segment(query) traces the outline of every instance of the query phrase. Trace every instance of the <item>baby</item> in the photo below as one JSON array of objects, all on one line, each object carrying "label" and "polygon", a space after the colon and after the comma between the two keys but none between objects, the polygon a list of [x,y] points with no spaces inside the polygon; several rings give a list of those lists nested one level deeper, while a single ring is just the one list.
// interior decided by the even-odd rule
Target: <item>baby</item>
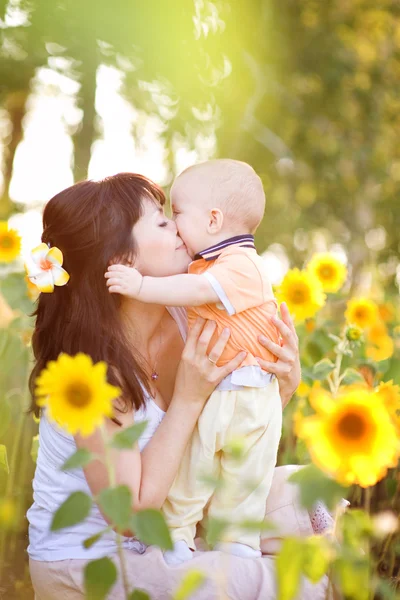
[{"label": "baby", "polygon": [[[270,489],[281,434],[282,408],[276,376],[262,370],[255,357],[261,357],[272,362],[277,359],[257,341],[261,332],[279,344],[279,334],[270,319],[278,310],[264,261],[256,252],[253,235],[263,217],[265,206],[265,197],[261,180],[250,166],[238,161],[223,159],[206,162],[186,169],[175,181],[171,190],[172,207],[179,234],[194,258],[186,274],[168,277],[143,277],[137,270],[128,267],[112,270],[114,283],[122,286],[123,294],[144,302],[187,307],[189,328],[199,316],[216,322],[216,330],[210,347],[225,328],[230,328],[230,337],[223,353],[217,364],[222,367],[244,349],[248,353],[240,368],[222,381],[205,405],[163,509],[174,543],[174,551],[164,554],[168,564],[176,564],[191,559],[197,522],[201,522],[206,506],[209,519],[229,520],[231,525],[216,548],[230,553],[251,558],[260,556],[260,531],[257,527],[243,528],[244,521],[261,523],[264,517],[266,500]],[[241,439],[242,455],[240,459],[232,455],[230,447]],[[223,485],[216,485],[219,478]]]}]

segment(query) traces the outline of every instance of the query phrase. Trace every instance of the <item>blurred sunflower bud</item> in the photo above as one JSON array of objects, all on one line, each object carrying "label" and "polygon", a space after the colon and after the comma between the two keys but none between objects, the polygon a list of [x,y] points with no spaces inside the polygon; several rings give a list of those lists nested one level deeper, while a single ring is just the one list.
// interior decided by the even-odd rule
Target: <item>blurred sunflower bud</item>
[{"label": "blurred sunflower bud", "polygon": [[345,336],[346,334],[346,339],[350,342],[355,345],[359,345],[363,340],[363,331],[361,328],[356,325],[349,325],[346,329]]}]

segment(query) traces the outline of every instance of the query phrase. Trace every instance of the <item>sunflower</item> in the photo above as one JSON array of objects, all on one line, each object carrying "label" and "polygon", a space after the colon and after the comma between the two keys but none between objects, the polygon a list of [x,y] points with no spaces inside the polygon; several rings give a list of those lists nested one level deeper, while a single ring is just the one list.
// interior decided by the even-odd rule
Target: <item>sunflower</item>
[{"label": "sunflower", "polygon": [[13,262],[19,255],[21,250],[21,238],[16,230],[9,228],[8,221],[0,221],[0,262],[7,263]]},{"label": "sunflower", "polygon": [[322,385],[320,381],[314,381],[309,396],[309,401],[310,405],[315,411],[320,412],[325,412],[327,406],[329,411],[331,404],[331,396],[329,392]]},{"label": "sunflower", "polygon": [[394,349],[394,341],[389,335],[386,325],[382,321],[378,320],[367,329],[367,339],[366,356],[376,362],[380,362],[389,358],[393,355]]},{"label": "sunflower", "polygon": [[360,387],[356,389],[343,389],[335,400],[324,391],[324,397],[319,407],[317,402],[313,403],[318,413],[298,423],[297,432],[300,438],[304,439],[315,464],[344,484],[358,484],[363,487],[372,486],[384,476],[388,468],[396,466],[400,453],[400,443],[397,437],[395,428],[382,402],[377,402],[374,392]]},{"label": "sunflower", "polygon": [[378,307],[374,302],[366,298],[360,297],[358,298],[354,298],[349,301],[347,305],[347,309],[345,313],[345,316],[348,323],[356,325],[363,329],[370,326],[378,319]]},{"label": "sunflower", "polygon": [[385,322],[390,323],[394,321],[396,317],[396,310],[392,302],[387,302],[379,305],[378,308],[380,318]]},{"label": "sunflower", "polygon": [[318,253],[313,256],[307,266],[307,269],[317,277],[321,283],[324,291],[325,292],[336,293],[343,285],[347,276],[347,270],[344,264],[333,255],[330,253]]},{"label": "sunflower", "polygon": [[299,385],[296,391],[296,395],[303,398],[308,396],[311,388],[310,387],[309,385],[302,380]]},{"label": "sunflower", "polygon": [[400,432],[400,386],[393,383],[393,380],[386,382],[381,382],[379,386],[375,390],[375,392],[383,402],[389,414],[393,420],[399,432]]},{"label": "sunflower", "polygon": [[367,338],[370,342],[374,342],[378,341],[382,338],[388,336],[388,331],[387,327],[383,321],[378,319],[372,323],[367,329]]},{"label": "sunflower", "polygon": [[49,417],[57,423],[72,435],[80,432],[82,436],[88,436],[101,424],[104,418],[112,416],[113,410],[113,400],[120,395],[120,389],[107,383],[106,375],[108,366],[103,361],[93,365],[92,359],[82,352],[73,357],[62,353],[56,361],[50,361],[38,377],[36,381],[36,396],[38,405],[47,409]]},{"label": "sunflower", "polygon": [[304,271],[295,268],[287,272],[279,288],[277,296],[280,302],[286,302],[290,311],[297,320],[304,320],[308,318],[312,318],[325,304],[326,297],[323,291],[322,286],[318,278],[310,272]]}]

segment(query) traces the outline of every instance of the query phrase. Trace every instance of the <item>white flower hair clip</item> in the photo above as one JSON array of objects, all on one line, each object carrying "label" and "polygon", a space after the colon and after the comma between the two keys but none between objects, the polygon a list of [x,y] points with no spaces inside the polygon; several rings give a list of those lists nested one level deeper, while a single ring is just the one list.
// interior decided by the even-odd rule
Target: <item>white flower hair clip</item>
[{"label": "white flower hair clip", "polygon": [[54,291],[54,286],[63,286],[69,281],[70,277],[68,273],[62,268],[63,260],[63,253],[56,247],[49,248],[46,243],[42,243],[31,251],[28,259],[25,263],[25,268],[28,278],[36,285],[40,292],[46,293],[50,293]]}]

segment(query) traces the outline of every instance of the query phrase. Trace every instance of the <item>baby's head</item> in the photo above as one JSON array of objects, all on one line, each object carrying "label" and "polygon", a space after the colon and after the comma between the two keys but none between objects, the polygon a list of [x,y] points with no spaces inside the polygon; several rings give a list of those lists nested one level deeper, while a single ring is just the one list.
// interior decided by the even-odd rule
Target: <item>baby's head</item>
[{"label": "baby's head", "polygon": [[244,162],[228,159],[218,159],[205,162],[188,168],[177,177],[171,188],[171,203],[179,234],[186,245],[191,256],[219,242],[236,235],[254,233],[263,217],[265,206],[265,196],[261,180],[252,168]]}]

